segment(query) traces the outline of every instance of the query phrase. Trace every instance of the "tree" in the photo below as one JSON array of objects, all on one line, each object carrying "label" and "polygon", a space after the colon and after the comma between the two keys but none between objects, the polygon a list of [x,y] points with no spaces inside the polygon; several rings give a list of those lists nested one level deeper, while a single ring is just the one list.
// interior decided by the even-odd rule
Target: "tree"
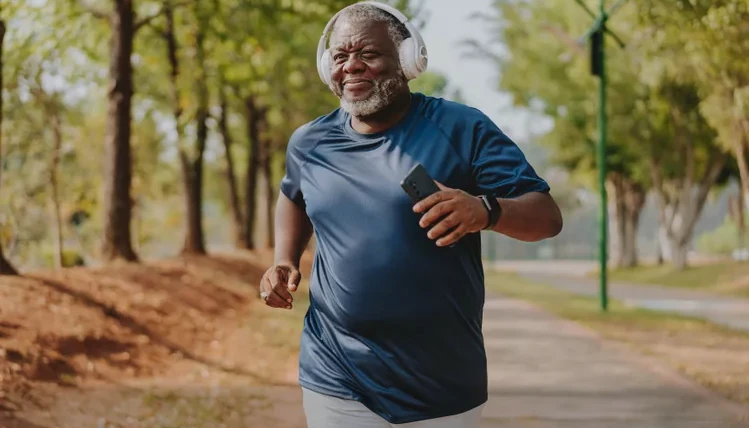
[{"label": "tree", "polygon": [[[276,195],[273,187],[272,160],[285,150],[285,142],[295,127],[334,108],[337,101],[318,80],[314,53],[321,29],[333,13],[351,1],[336,0],[295,4],[290,11],[277,8],[249,7],[242,3],[228,2],[222,5],[220,25],[214,28],[221,42],[215,57],[222,58],[221,77],[231,98],[226,104],[229,110],[241,112],[245,124],[243,132],[248,145],[244,153],[246,163],[242,212],[232,209],[234,219],[243,216],[243,227],[234,226],[234,230],[244,232],[244,238],[234,240],[248,249],[272,245],[272,205]],[[227,172],[227,183],[230,190],[240,180]],[[261,226],[262,236],[255,234],[257,225]],[[227,157],[227,165],[235,161]],[[228,149],[225,156],[234,155]]]},{"label": "tree", "polygon": [[[585,53],[569,35],[584,32],[585,13],[574,2],[560,1],[544,2],[498,2],[496,15],[479,17],[492,23],[507,53],[499,54],[474,41],[467,41],[470,55],[490,60],[501,69],[499,88],[511,94],[515,105],[531,110],[534,114],[552,118],[555,124],[551,132],[541,137],[541,144],[550,149],[552,162],[570,171],[572,179],[591,188],[597,187],[597,166],[595,147],[597,143],[597,84],[591,75]],[[644,126],[646,118],[633,115],[637,100],[638,86],[631,83],[637,78],[629,69],[628,57],[620,55],[610,61],[610,143],[607,148],[607,186],[611,189],[616,237],[618,247],[616,264],[622,268],[638,264],[636,236],[640,215],[649,183],[644,161],[637,147],[642,144],[633,129]]]},{"label": "tree", "polygon": [[[716,130],[718,141],[726,148],[733,152],[739,168],[741,186],[746,196],[749,192],[749,167],[747,163],[747,148],[749,144],[749,65],[744,59],[749,56],[749,46],[744,42],[749,36],[749,29],[745,24],[749,18],[749,3],[738,0],[696,1],[679,0],[670,4],[650,3],[641,5],[639,16],[643,29],[637,38],[648,42],[641,44],[648,61],[645,77],[652,81],[669,79],[678,83],[695,85],[701,98],[698,107],[708,123]],[[660,37],[652,37],[656,32]]]},{"label": "tree", "polygon": [[194,149],[189,150],[185,138],[183,118],[183,97],[181,96],[179,80],[180,76],[179,47],[175,22],[175,8],[173,0],[166,0],[164,6],[166,21],[166,27],[164,31],[170,68],[170,82],[172,89],[172,101],[180,164],[182,171],[187,218],[183,253],[206,254],[202,218],[203,162],[208,132],[208,122],[209,97],[207,85],[205,45],[207,26],[210,12],[201,7],[202,2],[195,2],[192,8],[193,30],[190,38],[194,44],[191,48],[193,54],[192,63],[195,71],[194,82],[197,104],[195,111],[196,133]]},{"label": "tree", "polygon": [[108,20],[110,27],[109,78],[107,129],[105,139],[106,153],[103,210],[105,214],[104,232],[101,250],[103,257],[107,260],[121,259],[132,262],[137,261],[138,257],[133,249],[131,231],[132,208],[131,189],[132,178],[131,127],[133,87],[133,68],[131,60],[134,50],[134,39],[136,32],[146,24],[155,18],[158,14],[136,20],[133,4],[133,0],[115,0],[112,12],[105,12],[94,8],[83,1],[78,2],[95,16]]},{"label": "tree", "polygon": [[240,248],[246,248],[246,235],[244,221],[244,215],[242,208],[237,180],[237,172],[236,162],[233,155],[234,142],[234,138],[228,124],[228,119],[230,115],[227,91],[227,86],[225,82],[223,71],[219,71],[219,107],[220,111],[218,121],[218,128],[221,135],[224,148],[226,162],[225,177],[227,181],[229,195],[228,200],[231,221],[232,223],[232,234],[235,247]]},{"label": "tree", "polygon": [[700,99],[694,86],[664,81],[651,96],[649,111],[654,121],[662,123],[660,138],[671,140],[674,144],[666,147],[655,145],[649,147],[648,156],[653,185],[657,198],[664,256],[671,259],[675,269],[684,269],[688,263],[687,254],[692,241],[694,227],[701,213],[710,190],[722,179],[726,179],[728,157],[724,150],[715,143],[715,132],[709,125],[698,109]]},{"label": "tree", "polygon": [[57,93],[48,94],[43,88],[41,82],[38,82],[36,87],[31,88],[32,92],[41,105],[44,113],[44,117],[51,127],[53,145],[50,156],[49,175],[49,179],[51,190],[51,197],[53,217],[55,228],[55,248],[53,257],[56,269],[63,268],[63,263],[64,248],[63,241],[63,233],[64,225],[62,217],[61,208],[62,203],[61,198],[60,177],[60,166],[63,138],[63,126],[61,116],[61,103],[59,99],[60,95]]},{"label": "tree", "polygon": [[[4,42],[6,30],[6,24],[4,19],[0,16],[0,173],[3,169],[2,156],[2,131],[3,115],[3,94],[2,96],[3,83],[2,79]],[[0,275],[17,275],[18,273],[16,269],[11,264],[4,255],[2,243],[0,243]]]},{"label": "tree", "polygon": [[[608,174],[606,180],[611,192],[619,247],[617,265],[630,266],[637,264],[636,229],[647,190],[652,186],[658,197],[665,248],[677,269],[685,267],[695,225],[709,192],[726,177],[726,155],[716,143],[716,134],[699,107],[705,101],[697,85],[673,72],[683,51],[680,43],[678,54],[644,47],[656,32],[671,43],[673,34],[689,34],[674,26],[664,28],[642,18],[646,8],[672,11],[670,5],[637,4],[619,11],[610,28],[624,39],[631,41],[626,49],[610,49],[607,64],[609,78],[608,129],[610,140],[606,154]],[[597,84],[590,74],[589,57],[571,35],[584,33],[589,21],[578,4],[564,1],[503,2],[498,5],[499,15],[489,18],[507,49],[507,54],[496,54],[474,42],[470,44],[474,52],[491,59],[502,69],[500,87],[513,95],[515,104],[554,119],[554,129],[542,139],[554,152],[554,160],[571,171],[573,177],[595,188],[594,172],[598,169],[594,150],[597,143]]]}]

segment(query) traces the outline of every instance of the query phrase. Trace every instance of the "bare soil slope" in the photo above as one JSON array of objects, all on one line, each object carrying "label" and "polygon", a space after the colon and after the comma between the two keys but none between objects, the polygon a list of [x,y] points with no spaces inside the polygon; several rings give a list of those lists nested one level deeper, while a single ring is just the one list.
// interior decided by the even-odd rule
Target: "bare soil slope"
[{"label": "bare soil slope", "polygon": [[[295,387],[298,333],[306,299],[301,291],[300,304],[293,311],[273,310],[266,307],[257,299],[257,284],[273,257],[267,252],[202,257],[190,256],[139,264],[123,264],[97,268],[79,268],[29,273],[20,278],[0,278],[0,427],[127,426],[148,426],[148,418],[153,419],[153,426],[198,426],[211,421],[157,420],[167,409],[159,410],[166,402],[172,411],[182,399],[188,404],[178,419],[196,410],[210,388],[214,400],[223,393],[229,400],[245,395],[244,403],[273,401],[273,387]],[[310,262],[306,256],[303,277],[309,272]],[[225,394],[232,388],[243,388],[240,392]]]}]

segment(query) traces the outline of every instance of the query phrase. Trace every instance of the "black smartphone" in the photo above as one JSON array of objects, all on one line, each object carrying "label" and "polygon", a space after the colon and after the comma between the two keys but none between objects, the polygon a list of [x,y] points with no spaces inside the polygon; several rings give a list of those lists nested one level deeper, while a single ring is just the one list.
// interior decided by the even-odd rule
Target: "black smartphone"
[{"label": "black smartphone", "polygon": [[421,164],[417,164],[412,168],[404,179],[400,183],[402,188],[409,196],[415,204],[423,199],[440,190],[436,183]]},{"label": "black smartphone", "polygon": [[[407,175],[401,182],[401,186],[406,193],[410,196],[414,204],[440,190],[436,183],[421,164],[417,164],[411,169]],[[458,243],[454,243],[448,246],[451,248],[454,247]]]}]

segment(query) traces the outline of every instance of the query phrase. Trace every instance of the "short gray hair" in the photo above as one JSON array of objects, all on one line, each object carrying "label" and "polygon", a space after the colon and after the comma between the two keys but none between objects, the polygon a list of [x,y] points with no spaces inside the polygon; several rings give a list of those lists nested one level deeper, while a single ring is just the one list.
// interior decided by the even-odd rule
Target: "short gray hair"
[{"label": "short gray hair", "polygon": [[[338,17],[336,23],[346,21],[356,24],[359,23],[383,23],[387,24],[388,32],[391,39],[398,48],[402,41],[410,37],[410,33],[404,24],[400,22],[397,18],[386,11],[369,4],[354,4],[344,9]],[[335,30],[335,26],[331,34],[331,38]]]}]

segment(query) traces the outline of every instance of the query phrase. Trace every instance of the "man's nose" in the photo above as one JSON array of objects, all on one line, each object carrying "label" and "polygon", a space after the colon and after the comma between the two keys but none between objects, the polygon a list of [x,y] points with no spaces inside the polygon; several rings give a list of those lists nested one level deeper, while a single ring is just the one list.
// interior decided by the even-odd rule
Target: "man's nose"
[{"label": "man's nose", "polygon": [[343,71],[348,74],[352,74],[364,71],[365,66],[364,62],[359,59],[356,55],[350,55],[344,64]]}]

